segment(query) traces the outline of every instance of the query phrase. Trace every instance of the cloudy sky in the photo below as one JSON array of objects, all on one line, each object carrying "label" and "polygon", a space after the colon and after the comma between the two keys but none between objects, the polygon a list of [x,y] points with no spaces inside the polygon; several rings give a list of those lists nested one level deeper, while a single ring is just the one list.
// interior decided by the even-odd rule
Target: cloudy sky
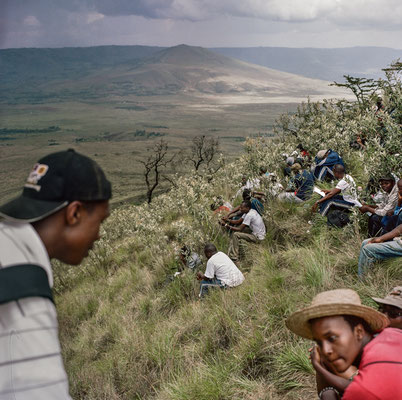
[{"label": "cloudy sky", "polygon": [[110,44],[131,45],[135,44],[169,46],[183,43],[208,47],[284,46],[289,47],[326,47],[381,46],[402,48],[402,0],[397,0],[0,0],[0,48],[33,47],[93,46]]}]

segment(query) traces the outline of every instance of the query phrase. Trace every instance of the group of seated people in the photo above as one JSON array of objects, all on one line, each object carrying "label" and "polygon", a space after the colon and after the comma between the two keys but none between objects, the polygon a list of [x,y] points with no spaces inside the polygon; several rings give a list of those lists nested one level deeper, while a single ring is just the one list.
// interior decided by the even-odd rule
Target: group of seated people
[{"label": "group of seated people", "polygon": [[[362,279],[369,267],[378,260],[402,256],[402,179],[398,179],[392,174],[383,174],[377,181],[382,190],[381,197],[377,196],[378,204],[369,204],[359,200],[357,187],[353,177],[346,173],[345,165],[339,154],[331,149],[318,151],[311,169],[304,168],[311,162],[311,157],[302,145],[298,145],[300,152],[289,157],[286,154],[291,177],[285,190],[278,180],[276,174],[267,172],[267,168],[261,167],[257,176],[250,178],[243,175],[240,188],[233,199],[242,193],[242,203],[234,208],[220,197],[216,198],[211,206],[214,213],[224,214],[219,221],[222,226],[231,236],[227,254],[217,252],[225,256],[225,260],[219,269],[231,274],[235,277],[234,281],[228,281],[224,275],[211,275],[211,268],[203,274],[197,275],[202,281],[200,296],[204,296],[210,286],[233,287],[243,282],[236,270],[232,271],[241,259],[241,248],[244,243],[258,243],[265,239],[266,227],[263,219],[264,203],[269,197],[296,203],[305,203],[316,192],[322,196],[312,205],[312,212],[318,211],[330,221],[331,216],[339,217],[343,215],[355,207],[361,212],[368,215],[368,233],[371,238],[363,241],[358,262],[358,276]],[[337,182],[332,189],[319,189],[314,185],[319,181],[333,182]],[[194,263],[194,252],[185,257],[181,255],[183,264]]]},{"label": "group of seated people", "polygon": [[[351,289],[340,289],[323,292],[313,298],[311,305],[291,314],[286,322],[287,327],[297,335],[312,340],[316,343],[310,350],[310,359],[316,373],[317,391],[319,399],[330,400],[342,399],[347,400],[389,400],[402,398],[402,286],[397,286],[384,298],[372,298],[378,305],[378,311],[362,304],[359,295]],[[355,181],[346,171],[341,158],[330,149],[317,154],[315,168],[310,172],[298,162],[289,164],[291,178],[286,192],[282,186],[274,195],[278,200],[303,203],[310,198],[315,190],[315,182],[320,179],[337,182],[332,189],[322,190],[320,199],[313,204],[312,211],[318,210],[325,217],[332,210],[349,210],[355,206],[361,213],[369,215],[368,226],[370,238],[363,241],[358,262],[358,276],[362,277],[370,266],[377,260],[402,256],[402,181],[391,174],[384,174],[378,180],[383,193],[377,204],[369,204],[359,200]],[[261,189],[260,184],[268,176],[268,185],[278,185],[276,175],[267,173],[265,168],[261,168],[259,176],[253,179],[242,178],[242,186],[237,194],[243,193],[242,203],[233,209],[221,199],[210,208],[224,214],[219,223],[230,235],[230,242],[227,255],[210,243],[205,246],[204,252],[208,261],[205,272],[197,272],[197,278],[200,282],[200,297],[205,296],[211,287],[228,288],[239,286],[245,279],[239,267],[240,247],[243,242],[258,243],[266,237],[266,228],[262,216],[264,212],[264,201],[267,197],[267,192]],[[189,255],[192,261],[195,255]],[[269,179],[273,175],[276,179]]]}]

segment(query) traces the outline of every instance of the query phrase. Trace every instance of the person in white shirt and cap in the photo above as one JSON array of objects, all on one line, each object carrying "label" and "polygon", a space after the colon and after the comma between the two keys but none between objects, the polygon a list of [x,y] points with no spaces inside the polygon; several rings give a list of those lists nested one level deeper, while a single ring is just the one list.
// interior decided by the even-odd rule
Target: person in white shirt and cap
[{"label": "person in white shirt and cap", "polygon": [[99,238],[100,223],[109,216],[109,206],[108,202],[111,197],[111,185],[102,170],[93,160],[72,150],[49,154],[35,164],[24,186],[22,195],[0,207],[0,216],[5,219],[0,224],[0,400],[70,400],[67,377],[63,364],[59,342],[57,314],[52,295],[53,277],[50,259],[55,258],[67,264],[78,265]]}]

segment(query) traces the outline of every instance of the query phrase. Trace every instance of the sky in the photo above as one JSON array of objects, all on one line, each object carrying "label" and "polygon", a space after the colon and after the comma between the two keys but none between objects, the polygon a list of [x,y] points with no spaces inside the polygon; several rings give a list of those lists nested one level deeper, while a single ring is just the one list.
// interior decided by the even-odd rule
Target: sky
[{"label": "sky", "polygon": [[396,0],[119,0],[0,0],[0,48],[88,46],[103,45],[136,45],[173,46],[181,43],[206,47],[245,47],[264,46],[287,47],[319,47],[323,48],[365,46],[377,46],[402,48],[402,0]]}]

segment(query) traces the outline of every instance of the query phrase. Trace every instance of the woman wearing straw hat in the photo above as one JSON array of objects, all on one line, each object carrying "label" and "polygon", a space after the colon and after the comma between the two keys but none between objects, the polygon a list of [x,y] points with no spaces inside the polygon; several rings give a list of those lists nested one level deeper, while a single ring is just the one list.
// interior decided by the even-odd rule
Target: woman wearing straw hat
[{"label": "woman wearing straw hat", "polygon": [[[308,339],[313,339],[316,343],[310,354],[312,363],[317,373],[317,389],[320,399],[333,400],[341,398],[345,400],[389,400],[402,399],[402,331],[394,328],[386,328],[389,322],[386,316],[370,307],[362,305],[359,295],[351,289],[338,289],[320,293],[313,298],[311,305],[290,315],[286,322],[287,327],[296,334]],[[374,338],[376,331],[381,333]],[[356,372],[349,376],[352,369]],[[350,379],[345,379],[345,374]]]}]

